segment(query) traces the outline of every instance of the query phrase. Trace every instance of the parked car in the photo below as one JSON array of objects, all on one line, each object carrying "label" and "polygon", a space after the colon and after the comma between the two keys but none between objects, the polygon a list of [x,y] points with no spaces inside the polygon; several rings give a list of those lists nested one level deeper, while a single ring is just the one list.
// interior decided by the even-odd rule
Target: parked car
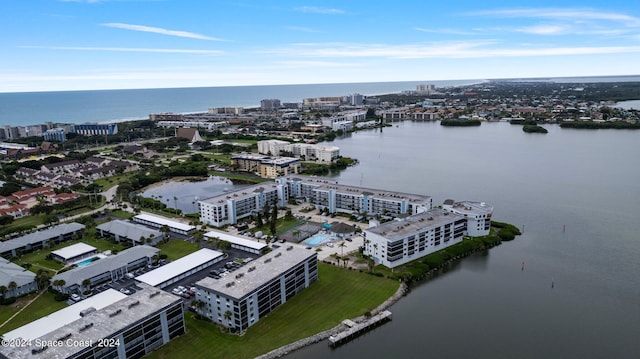
[{"label": "parked car", "polygon": [[121,288],[120,291],[121,293],[126,294],[131,294],[131,291],[126,288]]},{"label": "parked car", "polygon": [[71,295],[71,299],[76,302],[77,302],[82,300],[82,297],[78,296],[80,295],[74,293],[74,294]]}]

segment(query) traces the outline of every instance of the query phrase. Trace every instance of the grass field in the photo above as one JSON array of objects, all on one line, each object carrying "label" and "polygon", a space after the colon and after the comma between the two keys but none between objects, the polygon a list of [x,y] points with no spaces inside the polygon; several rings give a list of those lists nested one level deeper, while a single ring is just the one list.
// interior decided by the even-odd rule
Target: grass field
[{"label": "grass field", "polygon": [[149,356],[156,359],[181,357],[187,353],[190,359],[209,358],[252,358],[284,345],[333,327],[345,319],[359,316],[373,309],[390,297],[397,290],[399,285],[397,281],[339,268],[319,262],[319,280],[268,315],[253,326],[242,336],[228,334],[212,323],[194,318],[194,314],[189,311],[186,315],[186,322],[188,333],[172,341]]},{"label": "grass field", "polygon": [[181,240],[172,240],[167,243],[163,244],[159,244],[157,247],[162,251],[160,252],[166,254],[169,260],[175,260],[189,254],[194,252],[200,249],[199,245],[189,242]]},{"label": "grass field", "polygon": [[[67,306],[66,302],[56,302],[52,293],[47,292],[44,293],[26,309],[0,329],[0,333],[5,333],[40,318]],[[27,296],[20,298],[13,304],[6,306],[0,306],[0,324],[6,320],[37,295],[34,293]]]},{"label": "grass field", "polygon": [[100,253],[107,250],[116,251],[121,251],[124,247],[122,244],[113,242],[106,239],[96,238],[94,230],[87,230],[81,239],[64,242],[50,247],[50,248],[24,254],[13,263],[20,265],[24,263],[28,263],[32,264],[30,270],[34,272],[41,268],[57,271],[64,266],[61,262],[46,259],[46,257],[52,251],[78,243],[82,242],[97,248]]}]

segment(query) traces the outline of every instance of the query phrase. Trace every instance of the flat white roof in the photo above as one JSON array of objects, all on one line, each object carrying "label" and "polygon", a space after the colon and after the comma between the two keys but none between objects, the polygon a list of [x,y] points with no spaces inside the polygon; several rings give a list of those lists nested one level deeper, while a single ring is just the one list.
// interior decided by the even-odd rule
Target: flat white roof
[{"label": "flat white roof", "polygon": [[178,276],[209,261],[213,260],[223,255],[223,253],[209,249],[205,248],[171,262],[156,269],[141,275],[135,278],[137,280],[152,286],[156,286],[168,280]]},{"label": "flat white roof", "polygon": [[99,310],[120,300],[128,296],[113,289],[109,289],[51,314],[2,335],[5,340],[10,340],[20,338],[27,340],[33,340],[56,330],[81,318],[80,313],[85,310],[91,307]]},{"label": "flat white roof", "polygon": [[264,249],[268,245],[265,243],[261,243],[251,239],[245,238],[225,232],[212,230],[212,231],[206,233],[205,237],[213,238],[216,237],[224,241],[231,242],[229,243],[235,244],[253,249],[260,250]]},{"label": "flat white roof", "polygon": [[196,227],[173,220],[166,217],[159,216],[153,215],[146,213],[142,213],[135,216],[135,218],[139,218],[139,219],[159,224],[160,226],[165,225],[178,229],[186,231],[190,231],[195,229]]},{"label": "flat white roof", "polygon": [[51,253],[63,258],[64,260],[85,254],[96,250],[96,248],[85,243],[79,242],[81,243],[74,244],[51,252]]}]

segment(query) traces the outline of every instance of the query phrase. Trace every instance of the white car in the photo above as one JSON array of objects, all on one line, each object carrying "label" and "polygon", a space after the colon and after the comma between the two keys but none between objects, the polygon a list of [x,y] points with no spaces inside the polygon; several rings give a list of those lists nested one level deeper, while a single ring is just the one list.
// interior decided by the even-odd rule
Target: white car
[{"label": "white car", "polygon": [[125,288],[121,288],[120,291],[121,293],[126,294],[131,294],[131,291]]},{"label": "white car", "polygon": [[71,299],[76,302],[77,302],[82,300],[82,297],[78,296],[80,295],[74,293],[74,294],[71,295]]}]

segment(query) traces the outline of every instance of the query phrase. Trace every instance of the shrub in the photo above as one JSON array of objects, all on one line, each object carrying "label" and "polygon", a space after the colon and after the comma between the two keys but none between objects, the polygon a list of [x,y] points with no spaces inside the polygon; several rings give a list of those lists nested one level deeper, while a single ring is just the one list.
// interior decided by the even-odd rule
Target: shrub
[{"label": "shrub", "polygon": [[515,234],[510,230],[506,228],[502,228],[504,229],[500,229],[497,234],[503,241],[509,241],[514,239],[515,238]]}]

